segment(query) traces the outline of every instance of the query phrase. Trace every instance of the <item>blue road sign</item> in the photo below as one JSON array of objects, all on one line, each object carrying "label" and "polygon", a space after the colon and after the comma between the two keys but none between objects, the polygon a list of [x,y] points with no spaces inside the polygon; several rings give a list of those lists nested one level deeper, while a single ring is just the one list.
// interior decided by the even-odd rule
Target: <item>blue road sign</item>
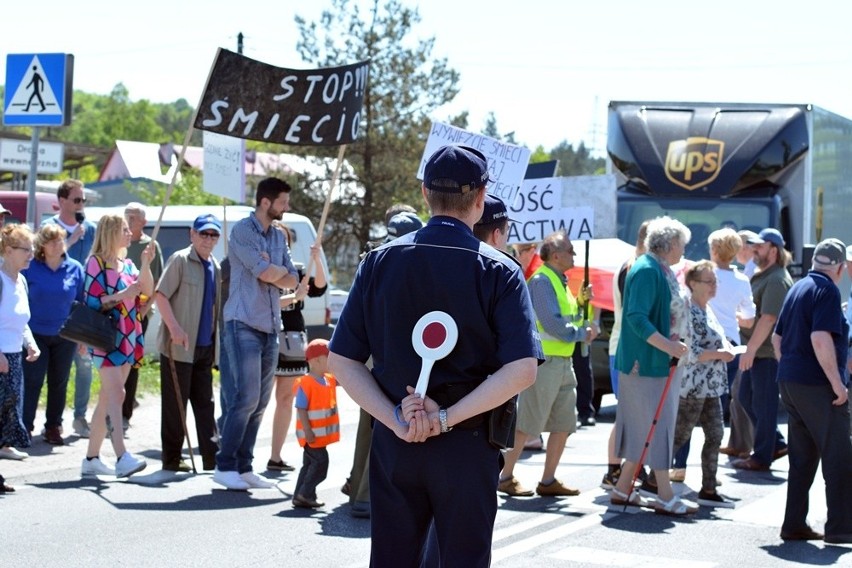
[{"label": "blue road sign", "polygon": [[47,54],[11,54],[7,55],[4,109],[3,121],[5,125],[30,126],[57,126],[70,124],[73,69],[73,55],[60,53]]}]

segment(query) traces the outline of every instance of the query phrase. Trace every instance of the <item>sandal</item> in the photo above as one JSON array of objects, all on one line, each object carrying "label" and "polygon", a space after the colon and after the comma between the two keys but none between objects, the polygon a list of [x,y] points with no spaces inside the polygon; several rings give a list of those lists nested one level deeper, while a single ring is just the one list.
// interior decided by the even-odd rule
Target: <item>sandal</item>
[{"label": "sandal", "polygon": [[658,514],[672,516],[683,516],[693,514],[697,512],[699,508],[688,506],[682,501],[681,501],[679,496],[675,495],[668,502],[657,499],[654,508],[655,513]]},{"label": "sandal", "polygon": [[616,489],[614,487],[611,491],[611,495],[610,504],[617,506],[625,506],[648,507],[649,505],[647,501],[639,493],[635,491],[631,493],[628,500],[628,495]]}]

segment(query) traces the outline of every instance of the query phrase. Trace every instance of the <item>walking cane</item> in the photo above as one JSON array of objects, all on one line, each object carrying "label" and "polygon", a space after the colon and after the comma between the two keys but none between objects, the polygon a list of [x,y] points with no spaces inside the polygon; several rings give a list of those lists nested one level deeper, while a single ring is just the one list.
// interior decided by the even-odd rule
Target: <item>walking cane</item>
[{"label": "walking cane", "polygon": [[657,425],[659,418],[670,388],[673,377],[677,368],[677,360],[673,358],[671,364],[669,374],[666,381],[662,395],[660,399],[643,448],[641,455],[632,475],[632,479],[628,490],[627,497],[623,510],[625,512],[629,503],[637,479],[641,470]]},{"label": "walking cane", "polygon": [[172,354],[172,347],[169,341],[168,348],[168,356],[174,391],[186,442],[192,467],[193,473],[198,474],[194,460],[194,456],[186,422],[186,417],[179,382],[178,383],[176,368]]}]

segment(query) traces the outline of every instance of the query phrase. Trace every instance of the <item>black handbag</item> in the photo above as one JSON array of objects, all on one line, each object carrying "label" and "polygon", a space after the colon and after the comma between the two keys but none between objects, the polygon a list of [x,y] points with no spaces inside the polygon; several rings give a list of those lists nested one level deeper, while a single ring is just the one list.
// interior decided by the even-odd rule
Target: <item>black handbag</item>
[{"label": "black handbag", "polygon": [[59,332],[59,336],[71,341],[84,344],[101,351],[107,352],[114,351],[116,344],[117,322],[112,314],[97,311],[80,302],[75,301],[72,305],[69,315]]}]

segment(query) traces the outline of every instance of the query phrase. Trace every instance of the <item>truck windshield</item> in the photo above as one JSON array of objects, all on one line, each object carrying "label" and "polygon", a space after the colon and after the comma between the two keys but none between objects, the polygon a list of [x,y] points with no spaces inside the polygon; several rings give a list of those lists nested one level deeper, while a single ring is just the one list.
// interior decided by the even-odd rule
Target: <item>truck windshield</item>
[{"label": "truck windshield", "polygon": [[736,200],[712,201],[699,199],[683,200],[648,199],[645,195],[637,199],[627,195],[619,195],[618,210],[618,237],[629,243],[635,243],[639,227],[644,220],[666,215],[683,223],[691,230],[691,239],[685,250],[685,256],[691,260],[710,259],[707,237],[715,230],[726,227],[736,230],[750,230],[756,233],[770,225],[770,203],[746,200]]}]

